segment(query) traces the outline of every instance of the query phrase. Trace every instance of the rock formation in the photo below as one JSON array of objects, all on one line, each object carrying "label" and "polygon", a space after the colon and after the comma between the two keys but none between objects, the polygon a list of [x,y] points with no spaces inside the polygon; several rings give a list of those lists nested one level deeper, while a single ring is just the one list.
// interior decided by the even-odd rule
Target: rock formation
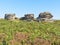
[{"label": "rock formation", "polygon": [[10,20],[15,20],[16,16],[15,18],[15,14],[5,14],[5,19]]},{"label": "rock formation", "polygon": [[[25,14],[24,17],[21,17],[20,20],[30,21],[34,21],[43,22],[41,21],[48,22],[53,22],[52,17],[53,17],[51,13],[49,12],[42,12],[44,13],[40,13],[38,17],[37,18],[37,19],[34,18],[34,14]],[[5,19],[9,20],[13,20],[18,19],[18,20],[20,19],[16,17],[15,14],[5,14]]]},{"label": "rock formation", "polygon": [[37,18],[38,21],[43,21],[47,22],[51,22],[54,21],[50,19],[53,17],[51,13],[47,12],[43,12],[42,14],[41,12]]},{"label": "rock formation", "polygon": [[25,16],[21,18],[21,20],[25,20],[29,21],[34,20],[34,14],[25,14]]}]

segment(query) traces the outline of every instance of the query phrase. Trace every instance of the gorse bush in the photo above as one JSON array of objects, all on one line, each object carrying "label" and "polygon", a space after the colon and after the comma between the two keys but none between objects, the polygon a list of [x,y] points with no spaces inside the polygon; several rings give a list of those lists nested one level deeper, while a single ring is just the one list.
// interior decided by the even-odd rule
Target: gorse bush
[{"label": "gorse bush", "polygon": [[[49,23],[49,22],[35,22],[35,21],[32,21],[33,22],[21,21],[21,20],[9,21],[9,20],[4,20],[2,19],[0,20],[0,45],[4,45],[5,44],[5,45],[13,45],[13,43],[17,43],[15,45],[19,45],[22,44],[22,45],[28,45],[28,44],[26,44],[27,42],[29,43],[28,41],[30,41],[30,45],[32,45],[32,44],[35,45],[34,43],[35,42],[34,40],[37,39],[37,37],[39,37],[42,38],[42,41],[44,39],[44,40],[47,40],[50,41],[51,45],[60,45],[60,21],[56,21],[52,23]],[[22,39],[24,37],[24,39],[20,43],[19,41],[15,40],[15,36],[14,36],[17,32],[20,32],[24,34],[19,34],[19,35],[17,34],[18,36],[16,37],[21,36]],[[26,40],[25,37],[26,37],[25,34],[29,34],[27,35],[28,36]],[[12,41],[13,43],[9,42]],[[20,38],[19,39],[17,38],[17,39],[20,40]],[[40,39],[38,38],[40,40]],[[6,43],[8,43],[6,44]],[[24,39],[25,39],[25,40]],[[38,41],[38,40],[37,40]],[[39,44],[40,45],[40,44]],[[42,45],[42,44],[41,45]]]}]

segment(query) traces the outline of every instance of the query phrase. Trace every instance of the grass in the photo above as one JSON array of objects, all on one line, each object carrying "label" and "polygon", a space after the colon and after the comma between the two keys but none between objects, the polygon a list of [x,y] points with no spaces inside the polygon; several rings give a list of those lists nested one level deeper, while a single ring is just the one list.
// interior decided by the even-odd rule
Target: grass
[{"label": "grass", "polygon": [[[42,39],[49,40],[51,43],[51,45],[60,45],[60,20],[56,21],[52,23],[46,22],[36,22],[34,21],[30,22],[18,20],[13,21],[3,20],[5,19],[0,19],[0,45],[9,45],[9,41],[13,39],[14,38],[14,34],[17,32],[27,33],[29,35],[29,39],[32,41],[37,37],[44,38]],[[5,42],[4,43],[4,41],[5,41]],[[6,43],[8,44],[5,44]]]}]

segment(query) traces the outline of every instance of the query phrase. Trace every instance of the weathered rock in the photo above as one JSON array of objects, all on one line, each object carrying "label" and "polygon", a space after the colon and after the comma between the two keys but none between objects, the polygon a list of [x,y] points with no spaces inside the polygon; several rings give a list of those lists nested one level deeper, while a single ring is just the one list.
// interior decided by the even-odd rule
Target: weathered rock
[{"label": "weathered rock", "polygon": [[42,12],[44,13],[40,13],[39,16],[39,17],[44,18],[48,18],[49,19],[53,17],[51,13],[47,12]]},{"label": "weathered rock", "polygon": [[10,20],[15,20],[16,16],[15,18],[15,14],[5,14],[5,19]]},{"label": "weathered rock", "polygon": [[53,17],[51,13],[47,12],[43,12],[42,14],[41,12],[37,18],[37,21],[41,21],[48,22],[52,22],[54,21],[50,19]]},{"label": "weathered rock", "polygon": [[34,20],[34,14],[25,14],[25,16],[19,19],[24,20],[25,20],[29,21]]},{"label": "weathered rock", "polygon": [[20,20],[25,20],[25,17],[21,17]]},{"label": "weathered rock", "polygon": [[25,14],[25,18],[28,19],[33,19],[34,18],[34,14]]}]

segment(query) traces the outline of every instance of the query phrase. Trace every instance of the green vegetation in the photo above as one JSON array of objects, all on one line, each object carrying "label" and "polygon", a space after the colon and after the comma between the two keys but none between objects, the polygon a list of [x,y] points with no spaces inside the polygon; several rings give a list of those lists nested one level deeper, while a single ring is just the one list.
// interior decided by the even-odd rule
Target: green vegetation
[{"label": "green vegetation", "polygon": [[[1,19],[0,22],[0,45],[5,45],[3,44],[8,45],[9,45],[9,41],[13,39],[14,38],[14,34],[17,32],[19,32],[28,33],[30,37],[28,38],[32,41],[35,39],[33,38],[39,37],[44,38],[42,39],[49,40],[51,43],[51,45],[60,45],[60,21],[56,21],[52,23],[46,22],[41,22],[43,23],[39,22],[33,22],[35,21],[30,22],[24,21],[19,20],[21,21],[17,20],[18,21],[14,20],[16,21],[10,21]],[[21,44],[23,45],[25,43]],[[23,41],[24,43],[24,40]]]}]

